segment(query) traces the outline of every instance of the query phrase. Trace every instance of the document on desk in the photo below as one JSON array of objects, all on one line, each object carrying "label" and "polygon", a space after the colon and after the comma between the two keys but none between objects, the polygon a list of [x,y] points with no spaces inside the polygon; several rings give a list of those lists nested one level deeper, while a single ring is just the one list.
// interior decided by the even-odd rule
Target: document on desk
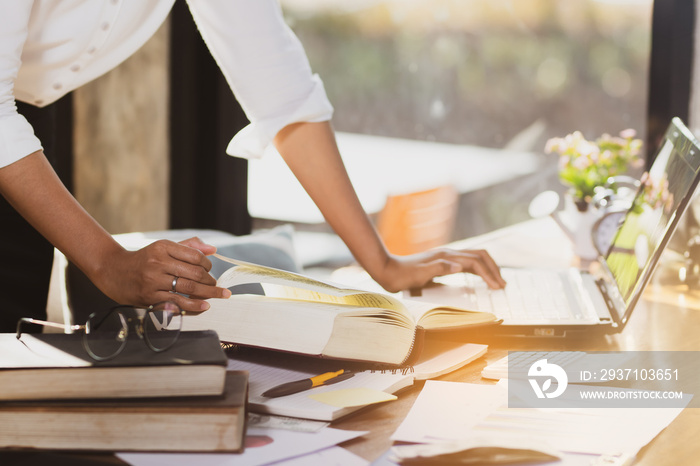
[{"label": "document on desk", "polygon": [[297,457],[274,463],[275,466],[306,466],[313,465],[336,466],[368,466],[370,462],[341,447],[336,446],[324,449],[310,454]]},{"label": "document on desk", "polygon": [[468,436],[476,425],[507,402],[507,393],[505,389],[498,385],[434,381],[428,380],[425,384],[409,413],[392,436],[392,440],[399,441],[422,443],[428,443],[440,440],[456,440]]},{"label": "document on desk", "polygon": [[[366,432],[345,431],[331,428],[326,428],[316,433],[296,432],[285,430],[252,428],[247,431],[245,451],[241,454],[199,453],[117,453],[118,457],[132,466],[250,466],[258,466],[272,463],[279,464],[286,464],[283,460],[289,460],[293,458],[303,458],[310,454],[322,452],[341,443],[366,434]],[[338,456],[336,451],[325,451],[323,455]],[[346,463],[361,465],[363,460],[355,459],[355,463]]]},{"label": "document on desk", "polygon": [[392,440],[425,443],[448,440],[458,440],[466,437],[491,435],[496,438],[526,436],[544,440],[551,447],[561,452],[596,454],[607,454],[620,452],[634,454],[649,442],[674,420],[684,408],[625,408],[561,409],[507,408],[507,389],[504,384],[491,385],[436,381],[427,381],[407,417],[392,436]]}]

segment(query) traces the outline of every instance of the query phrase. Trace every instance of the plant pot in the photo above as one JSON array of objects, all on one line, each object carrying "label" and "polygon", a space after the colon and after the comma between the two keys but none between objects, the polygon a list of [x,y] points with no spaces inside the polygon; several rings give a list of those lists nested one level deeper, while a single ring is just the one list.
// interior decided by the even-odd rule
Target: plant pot
[{"label": "plant pot", "polygon": [[565,202],[563,216],[562,220],[572,241],[574,254],[584,261],[591,261],[596,259],[599,254],[593,242],[592,230],[593,226],[600,216],[600,212],[591,204],[584,201],[575,199],[570,193],[565,194]]}]

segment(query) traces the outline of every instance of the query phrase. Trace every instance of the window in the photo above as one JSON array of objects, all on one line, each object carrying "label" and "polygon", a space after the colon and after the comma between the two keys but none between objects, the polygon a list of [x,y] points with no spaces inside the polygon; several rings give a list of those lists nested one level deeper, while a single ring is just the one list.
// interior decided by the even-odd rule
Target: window
[{"label": "window", "polygon": [[536,121],[544,122],[546,136],[559,135],[577,129],[594,134],[620,130],[634,125],[641,130],[644,124],[650,42],[651,1],[537,0],[506,0],[315,2],[282,0],[289,22],[304,44],[314,70],[322,76],[330,98],[337,110],[333,121],[339,131],[501,148]]},{"label": "window", "polygon": [[[404,158],[395,153],[388,166],[393,167],[389,190],[412,190],[417,179],[439,170],[446,181],[456,183],[462,195],[455,237],[474,235],[527,218],[527,202],[539,192],[548,188],[564,192],[556,177],[556,156],[544,153],[545,140],[579,130],[591,138],[633,127],[644,138],[651,29],[652,0],[368,0],[349,2],[330,0],[281,0],[287,20],[304,45],[314,71],[322,77],[335,111],[333,123],[339,134],[339,143],[361,199],[365,188],[360,173],[373,170],[373,163],[385,170],[380,153],[367,160],[363,170],[352,165],[377,142],[395,141],[401,148],[416,147]],[[251,164],[251,184],[256,190],[255,165]],[[376,203],[368,202],[370,211],[376,209]]]}]

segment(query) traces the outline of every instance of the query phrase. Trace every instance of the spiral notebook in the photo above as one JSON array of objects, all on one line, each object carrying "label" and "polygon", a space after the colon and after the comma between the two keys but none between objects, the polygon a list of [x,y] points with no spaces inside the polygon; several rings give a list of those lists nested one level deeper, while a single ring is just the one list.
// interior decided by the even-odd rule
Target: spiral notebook
[{"label": "spiral notebook", "polygon": [[[424,380],[437,377],[456,370],[483,356],[487,350],[487,345],[435,340],[429,339],[426,344],[420,358],[414,366],[385,370],[354,364],[350,369],[357,371],[353,377],[332,385],[322,386],[291,395],[277,398],[267,398],[260,396],[263,392],[279,384],[311,377],[326,372],[349,368],[343,361],[324,360],[260,349],[238,348],[229,354],[229,370],[243,370],[249,372],[249,408],[251,412],[325,421],[332,421],[370,405],[396,398],[387,396],[412,385],[417,380]],[[334,394],[338,394],[337,400],[342,404],[331,404]],[[322,394],[323,398],[316,396]]]}]

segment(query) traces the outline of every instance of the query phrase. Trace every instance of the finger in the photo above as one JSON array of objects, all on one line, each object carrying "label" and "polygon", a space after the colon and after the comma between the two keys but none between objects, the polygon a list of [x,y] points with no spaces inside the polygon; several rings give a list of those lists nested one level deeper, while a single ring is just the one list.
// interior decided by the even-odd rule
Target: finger
[{"label": "finger", "polygon": [[156,300],[159,301],[171,301],[178,305],[181,309],[187,313],[200,313],[209,309],[211,305],[206,301],[201,299],[168,292],[160,292],[155,294]]},{"label": "finger", "polygon": [[420,275],[419,280],[422,287],[429,282],[435,277],[451,274],[463,271],[464,268],[462,264],[457,262],[446,259],[437,259],[424,263],[419,267]]},{"label": "finger", "polygon": [[[439,266],[446,270],[443,274],[459,272],[470,272],[481,276],[490,288],[499,289],[505,287],[505,282],[500,276],[500,272],[497,266],[495,274],[491,268],[486,263],[487,261],[479,251],[459,251],[461,252],[447,250],[442,252],[441,264]],[[454,264],[459,265],[456,271]]]},{"label": "finger", "polygon": [[[479,275],[484,279],[491,288],[499,289],[505,287],[506,283],[500,273],[500,268],[486,250],[462,250],[460,251],[449,251],[444,259],[455,261],[461,264],[463,271],[470,271]],[[478,269],[482,272],[477,272]]]},{"label": "finger", "polygon": [[231,294],[230,289],[201,284],[200,282],[181,277],[174,277],[165,288],[167,290],[173,292],[203,299],[214,298],[228,298]]},{"label": "finger", "polygon": [[200,238],[194,237],[178,242],[181,244],[200,251],[205,255],[210,255],[215,254],[217,249],[216,247],[203,242]]},{"label": "finger", "polygon": [[211,261],[205,256],[203,252],[198,249],[183,245],[183,244],[170,242],[167,246],[167,252],[172,258],[185,263],[204,268],[208,272],[212,266]]},{"label": "finger", "polygon": [[483,263],[488,269],[493,277],[495,277],[500,282],[500,287],[504,287],[506,284],[506,282],[501,275],[500,268],[495,261],[486,250],[476,250],[475,253],[479,255]]},{"label": "finger", "polygon": [[480,276],[487,284],[490,288],[495,289],[499,289],[504,287],[504,283],[500,275],[495,276],[487,266],[480,260],[472,260],[471,264],[466,269],[471,272]]},{"label": "finger", "polygon": [[[165,271],[165,279],[168,279],[172,281],[173,277],[190,280],[204,285],[211,286],[216,285],[216,279],[205,269],[199,266],[195,266],[182,262],[173,262],[166,265]],[[166,287],[165,290],[170,290],[170,287]]]},{"label": "finger", "polygon": [[[211,263],[207,257],[205,257],[201,251],[176,243],[165,243],[165,249],[167,254],[168,260],[164,261],[164,272],[173,277],[180,277],[195,281],[207,285],[214,285],[217,281],[208,273],[211,268]],[[167,290],[170,288],[163,288]]]}]

